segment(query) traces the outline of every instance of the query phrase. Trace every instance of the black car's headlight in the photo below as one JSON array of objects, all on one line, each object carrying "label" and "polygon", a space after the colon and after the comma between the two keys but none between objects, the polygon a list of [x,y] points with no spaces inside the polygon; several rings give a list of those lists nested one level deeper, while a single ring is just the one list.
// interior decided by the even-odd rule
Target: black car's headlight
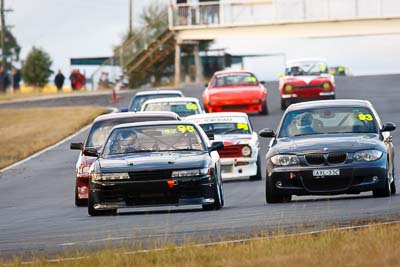
[{"label": "black car's headlight", "polygon": [[129,180],[130,178],[128,173],[102,173],[104,174],[96,173],[92,173],[91,176],[92,181],[106,181],[125,180]]},{"label": "black car's headlight", "polygon": [[182,170],[172,172],[172,178],[183,177],[204,176],[202,175],[212,174],[213,170],[212,168],[204,168],[200,169]]},{"label": "black car's headlight", "polygon": [[383,152],[376,150],[372,149],[374,150],[367,150],[359,151],[354,154],[353,159],[357,161],[373,161],[377,160],[381,158],[383,154]]},{"label": "black car's headlight", "polygon": [[276,155],[272,157],[271,156],[271,161],[274,165],[281,166],[290,166],[297,165],[299,164],[299,160],[297,156],[295,155],[287,155],[281,154],[283,155]]}]

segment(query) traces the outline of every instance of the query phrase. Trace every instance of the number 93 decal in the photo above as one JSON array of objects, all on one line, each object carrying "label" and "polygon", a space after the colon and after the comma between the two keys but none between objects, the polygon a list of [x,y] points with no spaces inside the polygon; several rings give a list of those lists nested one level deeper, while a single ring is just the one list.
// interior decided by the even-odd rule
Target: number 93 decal
[{"label": "number 93 decal", "polygon": [[360,113],[359,115],[358,113],[358,119],[361,121],[366,121],[364,120],[369,121],[373,121],[373,118],[371,114],[364,114]]}]

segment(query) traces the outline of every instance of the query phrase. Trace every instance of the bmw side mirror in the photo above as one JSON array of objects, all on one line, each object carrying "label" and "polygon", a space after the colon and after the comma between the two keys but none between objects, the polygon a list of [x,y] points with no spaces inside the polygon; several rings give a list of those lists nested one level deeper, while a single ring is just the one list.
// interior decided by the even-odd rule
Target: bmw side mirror
[{"label": "bmw side mirror", "polygon": [[79,143],[70,143],[70,149],[73,150],[82,150],[83,145],[80,141]]},{"label": "bmw side mirror", "polygon": [[381,130],[382,132],[391,131],[395,130],[396,129],[396,125],[395,124],[391,122],[386,122],[388,123],[384,123]]},{"label": "bmw side mirror", "polygon": [[275,133],[272,129],[266,128],[261,130],[260,129],[259,134],[260,136],[266,138],[271,138],[275,137]]},{"label": "bmw side mirror", "polygon": [[209,152],[220,150],[224,148],[224,143],[219,141],[215,141],[217,142],[212,142],[211,147],[209,147]]},{"label": "bmw side mirror", "polygon": [[124,107],[120,109],[120,112],[128,112],[129,110],[129,108],[125,107]]},{"label": "bmw side mirror", "polygon": [[86,156],[95,157],[99,157],[99,154],[96,148],[86,148],[83,152],[84,155]]},{"label": "bmw side mirror", "polygon": [[260,81],[260,84],[265,85],[266,85],[266,81]]}]

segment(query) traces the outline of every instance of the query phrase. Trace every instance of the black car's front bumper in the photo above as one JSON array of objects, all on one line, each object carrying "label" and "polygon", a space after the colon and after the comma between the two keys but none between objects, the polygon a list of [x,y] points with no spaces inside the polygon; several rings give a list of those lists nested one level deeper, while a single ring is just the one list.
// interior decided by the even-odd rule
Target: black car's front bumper
[{"label": "black car's front bumper", "polygon": [[[380,160],[363,164],[345,164],[338,166],[317,166],[276,168],[267,170],[267,178],[270,185],[274,187],[277,192],[287,195],[319,195],[342,194],[351,194],[369,191],[379,188],[384,188],[386,185],[387,174],[386,159],[380,159]],[[336,176],[315,177],[312,170],[322,170],[324,169],[340,169],[340,175]]]},{"label": "black car's front bumper", "polygon": [[96,210],[101,210],[130,207],[143,206],[181,205],[210,204],[214,204],[214,196],[213,186],[215,182],[214,177],[208,175],[201,177],[190,177],[170,179],[170,185],[167,180],[133,181],[112,181],[91,182],[90,186],[90,190],[93,206]]}]

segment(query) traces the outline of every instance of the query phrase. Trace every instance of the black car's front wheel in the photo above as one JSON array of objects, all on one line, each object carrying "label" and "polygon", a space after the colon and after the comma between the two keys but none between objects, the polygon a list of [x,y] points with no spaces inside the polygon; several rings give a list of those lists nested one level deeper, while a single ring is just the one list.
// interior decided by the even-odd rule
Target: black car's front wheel
[{"label": "black car's front wheel", "polygon": [[277,191],[272,183],[271,179],[267,176],[266,179],[266,185],[265,189],[266,199],[266,203],[270,204],[275,203],[280,203],[287,202],[291,201],[291,195],[285,195],[281,194],[278,192]]},{"label": "black car's front wheel", "polygon": [[96,210],[94,207],[95,204],[93,199],[93,195],[92,195],[89,190],[88,203],[88,214],[91,216],[100,216],[111,215],[115,215],[117,211],[117,209],[105,210]]},{"label": "black car's front wheel", "polygon": [[378,188],[373,190],[373,197],[390,197],[391,195],[391,183],[389,179],[389,176],[388,171],[387,169],[387,174],[385,178],[385,186],[382,188]]},{"label": "black car's front wheel", "polygon": [[215,182],[212,188],[213,192],[212,193],[214,201],[214,203],[210,204],[203,204],[202,206],[203,210],[218,210],[222,207],[224,202],[223,197],[221,186],[216,183]]}]

